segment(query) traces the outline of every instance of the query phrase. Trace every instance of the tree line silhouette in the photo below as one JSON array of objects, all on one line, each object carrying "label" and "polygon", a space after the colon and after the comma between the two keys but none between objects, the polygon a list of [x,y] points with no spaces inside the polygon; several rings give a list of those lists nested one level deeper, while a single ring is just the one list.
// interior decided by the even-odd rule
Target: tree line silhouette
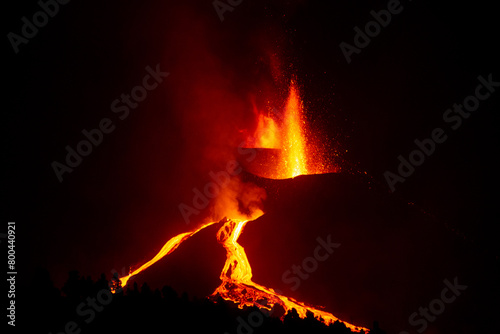
[{"label": "tree line silhouette", "polygon": [[[140,288],[136,282],[112,295],[109,286],[115,282],[111,277],[109,282],[103,273],[95,283],[90,277],[83,277],[76,271],[69,272],[68,279],[61,290],[55,287],[48,272],[40,268],[36,273],[29,299],[19,308],[18,322],[19,326],[34,329],[39,333],[66,334],[108,333],[197,333],[233,334],[272,333],[322,333],[337,334],[352,333],[340,321],[328,326],[317,320],[310,312],[305,319],[301,319],[296,312],[291,312],[285,316],[283,321],[279,319],[279,315],[285,313],[282,308],[272,310],[271,316],[267,316],[256,307],[241,309],[219,297],[211,298],[189,298],[186,292],[180,295],[169,286],[153,290],[145,283]],[[371,334],[384,334],[375,321]]]}]

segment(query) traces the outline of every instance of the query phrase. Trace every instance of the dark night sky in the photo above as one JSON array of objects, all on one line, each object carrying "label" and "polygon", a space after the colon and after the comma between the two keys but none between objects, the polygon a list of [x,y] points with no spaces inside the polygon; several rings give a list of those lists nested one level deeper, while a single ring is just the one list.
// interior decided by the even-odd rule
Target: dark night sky
[{"label": "dark night sky", "polygon": [[[496,166],[499,91],[492,93],[456,131],[443,121],[444,111],[474,92],[480,75],[500,81],[497,13],[489,2],[437,4],[417,0],[402,2],[403,10],[347,64],[339,45],[342,41],[353,45],[354,26],[362,27],[372,19],[370,12],[387,8],[387,2],[267,1],[244,1],[220,21],[211,1],[104,2],[91,1],[67,3],[16,55],[5,37],[7,101],[2,122],[4,139],[3,221],[16,220],[19,273],[23,289],[29,290],[34,268],[46,267],[59,288],[72,268],[93,277],[149,260],[170,237],[192,229],[211,212],[207,209],[186,226],[177,206],[192,202],[194,187],[201,188],[209,181],[208,171],[221,170],[241,139],[241,131],[253,128],[252,99],[260,106],[282,99],[292,74],[300,84],[309,122],[342,157],[338,162],[345,172],[339,175],[311,176],[284,181],[263,180],[244,173],[242,177],[267,189],[266,215],[248,226],[241,238],[254,270],[255,281],[281,290],[304,301],[325,305],[329,311],[368,326],[375,318],[392,333],[411,329],[407,316],[439,295],[444,279],[456,277],[470,288],[440,316],[429,333],[447,333],[462,327],[469,334],[493,325],[493,303],[499,296],[498,238],[495,232]],[[137,281],[148,280],[153,285],[171,284],[176,288],[201,297],[216,287],[225,257],[222,248],[216,244],[214,227],[189,241]],[[396,172],[399,154],[407,157],[416,147],[413,140],[427,138],[435,127],[445,128],[448,139],[391,194],[383,175],[386,170]],[[281,281],[281,272],[310,255],[317,237],[332,234],[342,247],[295,292]],[[115,128],[60,184],[51,166],[52,161],[64,162],[66,145],[74,147],[84,138],[81,131],[96,128],[103,118],[111,119]],[[142,83],[146,66],[157,67],[170,74],[122,121],[110,108],[112,101]],[[20,34],[23,16],[30,17],[40,9],[36,1],[9,3],[4,11],[4,37],[10,32]],[[193,268],[185,269],[186,258],[194,262]],[[366,177],[348,170],[367,172]]]}]

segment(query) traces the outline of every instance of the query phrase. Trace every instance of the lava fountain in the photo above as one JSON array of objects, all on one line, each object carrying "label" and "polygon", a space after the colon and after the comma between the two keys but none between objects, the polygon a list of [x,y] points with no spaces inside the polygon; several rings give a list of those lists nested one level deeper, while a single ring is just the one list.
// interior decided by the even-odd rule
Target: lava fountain
[{"label": "lava fountain", "polygon": [[320,174],[338,172],[340,168],[332,162],[332,156],[337,156],[324,147],[324,140],[315,137],[308,127],[305,115],[304,107],[296,80],[291,80],[288,96],[282,109],[272,113],[257,110],[254,105],[254,112],[257,118],[257,124],[254,132],[246,140],[242,149],[255,150],[257,157],[250,165],[243,158],[241,162],[248,171],[259,176],[272,179],[288,179],[301,175]]},{"label": "lava fountain", "polygon": [[285,111],[284,134],[282,161],[282,165],[283,167],[281,175],[282,178],[292,178],[300,175],[304,175],[308,174],[307,169],[307,158],[305,148],[306,145],[304,132],[305,122],[303,119],[303,110],[295,82],[292,81]]}]

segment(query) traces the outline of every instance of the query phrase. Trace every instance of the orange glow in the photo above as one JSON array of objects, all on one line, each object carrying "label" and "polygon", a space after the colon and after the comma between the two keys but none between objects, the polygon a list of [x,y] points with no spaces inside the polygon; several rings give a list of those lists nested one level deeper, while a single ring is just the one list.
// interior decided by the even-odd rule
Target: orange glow
[{"label": "orange glow", "polygon": [[257,125],[253,135],[247,137],[244,147],[251,148],[264,148],[277,149],[281,148],[281,140],[278,126],[274,119],[267,114],[267,115],[263,113],[258,110],[254,102],[253,105],[253,111],[257,118]]},{"label": "orange glow", "polygon": [[258,122],[255,139],[256,138],[255,147],[272,148],[280,148],[280,144],[281,146],[279,135],[278,128],[275,122],[271,117],[261,114],[259,114],[258,118]]},{"label": "orange glow", "polygon": [[[248,220],[226,220],[217,233],[217,241],[223,245],[227,252],[227,258],[220,277],[222,282],[220,286],[215,290],[212,296],[220,295],[223,299],[232,301],[237,304],[239,308],[256,306],[270,311],[275,305],[281,305],[285,311],[285,315],[281,318],[283,319],[287,312],[295,309],[301,318],[305,318],[308,311],[312,312],[317,320],[323,321],[327,325],[336,321],[341,321],[332,314],[306,305],[292,298],[281,295],[271,289],[252,282],[252,271],[243,247],[238,244],[237,240],[242,232]],[[351,330],[357,332],[363,330],[367,333],[368,329],[343,322]]]}]

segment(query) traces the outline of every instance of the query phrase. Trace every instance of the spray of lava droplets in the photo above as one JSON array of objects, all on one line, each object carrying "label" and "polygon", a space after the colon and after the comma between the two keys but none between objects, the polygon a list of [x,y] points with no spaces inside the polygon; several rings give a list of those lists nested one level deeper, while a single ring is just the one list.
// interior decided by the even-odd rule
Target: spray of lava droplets
[{"label": "spray of lava droplets", "polygon": [[[280,294],[272,289],[260,285],[252,281],[252,270],[244,249],[237,241],[247,223],[260,217],[264,212],[254,209],[249,218],[245,216],[226,218],[219,222],[222,226],[217,233],[217,240],[227,250],[226,261],[220,276],[221,284],[213,293],[212,297],[218,296],[237,304],[239,308],[256,306],[262,309],[270,310],[277,305],[281,306],[285,311],[283,317],[294,308],[301,318],[305,318],[308,312],[312,313],[316,319],[323,321],[327,325],[340,320],[332,314],[306,305],[294,299]],[[292,81],[289,94],[284,112],[284,119],[281,133],[275,120],[262,114],[258,114],[257,128],[252,138],[247,138],[247,143],[252,143],[255,147],[281,149],[281,156],[275,167],[277,171],[273,173],[276,179],[292,178],[299,175],[324,173],[323,164],[319,162],[314,165],[307,158],[307,153],[315,150],[306,146],[306,135],[307,131],[303,115],[303,109],[296,84]],[[132,271],[126,276],[120,278],[111,289],[113,294],[119,286],[124,287],[131,277],[140,273],[173,251],[184,241],[196,233],[217,222],[209,222],[193,231],[180,234],[168,240],[155,257],[138,268]],[[343,322],[346,327],[355,332],[363,330],[367,333],[368,329]]]},{"label": "spray of lava droplets", "polygon": [[300,175],[308,175],[306,161],[307,157],[305,153],[305,137],[303,128],[305,127],[305,123],[303,119],[301,102],[297,91],[296,84],[292,81],[289,95],[286,107],[286,115],[284,124],[285,132],[284,134],[285,138],[283,148],[283,154],[284,176],[294,177]]}]

